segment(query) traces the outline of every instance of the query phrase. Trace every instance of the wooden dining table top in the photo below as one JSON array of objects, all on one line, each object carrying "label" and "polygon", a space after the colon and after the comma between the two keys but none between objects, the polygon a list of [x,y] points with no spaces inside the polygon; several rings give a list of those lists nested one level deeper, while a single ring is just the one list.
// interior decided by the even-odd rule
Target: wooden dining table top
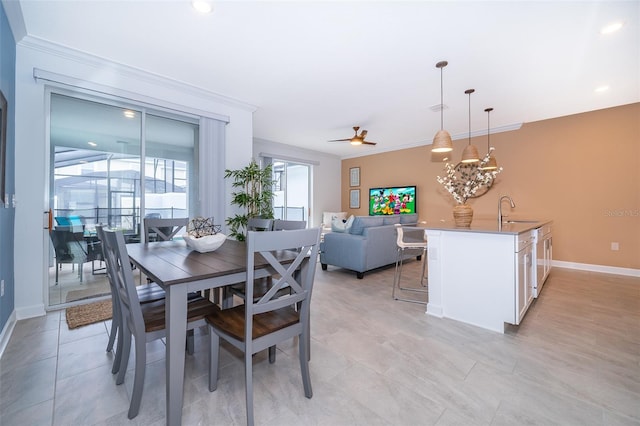
[{"label": "wooden dining table top", "polygon": [[[203,280],[246,271],[247,257],[247,250],[246,243],[228,239],[219,248],[212,252],[201,253],[187,247],[183,240],[176,240],[161,242],[127,244],[127,250],[130,258],[147,276],[160,285],[167,286],[199,280]],[[276,253],[276,257],[283,263],[294,260],[296,256],[295,252],[284,250]],[[255,255],[255,269],[261,268],[269,264],[259,253]]]}]

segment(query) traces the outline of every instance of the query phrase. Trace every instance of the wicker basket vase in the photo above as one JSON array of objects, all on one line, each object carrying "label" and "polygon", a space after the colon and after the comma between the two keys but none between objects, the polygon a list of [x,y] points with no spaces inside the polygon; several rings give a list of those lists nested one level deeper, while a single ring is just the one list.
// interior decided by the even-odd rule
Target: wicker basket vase
[{"label": "wicker basket vase", "polygon": [[456,227],[470,227],[473,217],[473,210],[470,205],[464,204],[458,204],[453,209],[453,213],[454,223]]}]

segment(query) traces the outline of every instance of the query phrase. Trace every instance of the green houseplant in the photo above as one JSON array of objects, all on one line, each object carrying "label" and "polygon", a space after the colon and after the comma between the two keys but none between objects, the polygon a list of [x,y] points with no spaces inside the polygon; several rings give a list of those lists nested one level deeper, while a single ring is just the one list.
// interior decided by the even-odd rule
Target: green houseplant
[{"label": "green houseplant", "polygon": [[230,236],[235,238],[239,241],[245,241],[246,237],[246,227],[249,218],[259,217],[272,219],[273,215],[272,200],[273,202],[272,181],[272,166],[270,165],[262,169],[252,158],[251,164],[241,169],[233,170],[225,169],[225,179],[229,178],[233,179],[233,188],[237,188],[238,192],[232,192],[231,204],[238,206],[246,211],[242,214],[237,214],[231,217],[227,218],[226,223],[230,228]]}]

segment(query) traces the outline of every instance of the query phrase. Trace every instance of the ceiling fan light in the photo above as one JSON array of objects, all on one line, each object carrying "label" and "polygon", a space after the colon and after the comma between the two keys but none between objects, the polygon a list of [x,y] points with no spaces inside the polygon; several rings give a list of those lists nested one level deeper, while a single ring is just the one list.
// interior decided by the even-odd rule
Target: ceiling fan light
[{"label": "ceiling fan light", "polygon": [[351,145],[357,146],[355,145],[362,145],[362,140],[360,139],[354,138],[350,141]]},{"label": "ceiling fan light", "polygon": [[448,131],[444,130],[439,130],[434,137],[431,151],[437,153],[445,152],[449,152],[453,150],[452,140],[450,135]]},{"label": "ceiling fan light", "polygon": [[465,148],[463,152],[461,162],[464,163],[474,163],[480,161],[480,160],[477,148],[473,145],[469,144]]}]

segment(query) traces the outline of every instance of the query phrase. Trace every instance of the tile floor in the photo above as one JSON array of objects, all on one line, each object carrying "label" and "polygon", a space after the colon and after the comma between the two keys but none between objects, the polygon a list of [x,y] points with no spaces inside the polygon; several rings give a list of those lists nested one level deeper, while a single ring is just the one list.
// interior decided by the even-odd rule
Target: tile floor
[{"label": "tile floor", "polygon": [[[393,267],[368,273],[359,281],[352,272],[330,267],[328,271],[318,269],[312,304],[312,359],[310,364],[314,398],[304,398],[294,342],[279,348],[277,363],[269,364],[263,353],[254,358],[255,417],[257,425],[640,425],[640,278],[636,278],[554,268],[540,298],[533,303],[521,327],[510,327],[505,335],[425,315],[423,306],[390,299]],[[133,377],[130,369],[124,385],[116,386],[110,371],[113,354],[105,352],[109,322],[96,324],[68,331],[63,310],[41,317],[18,322],[0,364],[0,425],[164,425],[164,342],[150,343],[145,388],[139,416],[130,421],[126,418]],[[194,356],[187,355],[183,425],[245,425],[243,366],[239,354],[223,348],[218,389],[210,394],[207,388],[207,334],[199,332]],[[408,262],[404,278],[418,280],[419,263]]]}]

